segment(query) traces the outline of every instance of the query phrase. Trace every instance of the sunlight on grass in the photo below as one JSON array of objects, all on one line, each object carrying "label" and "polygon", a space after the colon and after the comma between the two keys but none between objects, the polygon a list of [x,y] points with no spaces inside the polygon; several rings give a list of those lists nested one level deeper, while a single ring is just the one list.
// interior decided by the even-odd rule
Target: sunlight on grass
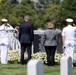
[{"label": "sunlight on grass", "polygon": [[[0,64],[0,75],[27,75],[27,65],[14,64],[10,64],[4,65]],[[58,65],[52,66],[54,67],[49,67],[45,65],[44,66],[44,75],[60,75],[60,66]],[[73,75],[76,75],[76,70],[74,66],[73,71]]]}]

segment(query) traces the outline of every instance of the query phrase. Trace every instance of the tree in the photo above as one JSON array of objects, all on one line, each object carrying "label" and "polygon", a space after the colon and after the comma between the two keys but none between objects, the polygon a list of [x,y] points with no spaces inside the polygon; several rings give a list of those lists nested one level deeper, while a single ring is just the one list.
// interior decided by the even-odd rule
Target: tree
[{"label": "tree", "polygon": [[65,23],[64,20],[67,18],[73,18],[76,24],[76,0],[63,0],[62,7],[62,15],[63,17],[62,18],[64,23]]},{"label": "tree", "polygon": [[65,23],[65,19],[69,17],[73,18],[76,23],[76,14],[75,16],[76,12],[75,14],[76,8],[76,0],[61,0],[63,1],[59,0],[37,0],[39,1],[34,3],[33,1],[29,0],[22,0],[22,2],[20,3],[13,3],[12,5],[11,1],[13,0],[9,0],[5,1],[7,0],[2,0],[2,3],[0,0],[0,19],[4,18],[8,19],[10,24],[14,27],[19,25],[21,21],[22,22],[23,20],[25,15],[29,15],[31,18],[31,20],[30,20],[34,26],[35,29],[40,28],[41,28],[45,29],[46,27],[47,22],[49,21],[54,22],[57,28],[60,28],[64,26],[66,22]]},{"label": "tree", "polygon": [[2,0],[0,0],[0,9],[2,5]]},{"label": "tree", "polygon": [[61,2],[61,0],[51,0],[52,4],[60,4]]},{"label": "tree", "polygon": [[44,11],[44,17],[43,15],[44,19],[44,22],[47,23],[49,21],[55,23],[56,27],[59,27],[60,28],[59,24],[60,26],[61,15],[61,11],[60,13],[61,9],[61,5],[53,4],[50,5],[46,6],[45,10]]},{"label": "tree", "polygon": [[36,14],[34,9],[33,4],[31,1],[27,0],[22,0],[22,3],[18,4],[14,4],[14,2],[12,5],[10,0],[4,1],[6,0],[3,0],[3,3],[1,9],[0,7],[1,13],[0,11],[1,17],[0,18],[7,18],[9,20],[10,24],[12,24],[14,27],[19,25],[20,22],[23,21],[25,15],[27,15],[27,14],[32,17]]}]

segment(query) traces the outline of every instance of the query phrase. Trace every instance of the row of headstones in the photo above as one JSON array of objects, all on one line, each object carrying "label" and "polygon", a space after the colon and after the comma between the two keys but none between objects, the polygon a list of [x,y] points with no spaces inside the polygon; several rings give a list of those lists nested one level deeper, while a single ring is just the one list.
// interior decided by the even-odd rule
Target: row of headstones
[{"label": "row of headstones", "polygon": [[[35,60],[30,60],[27,65],[27,75],[44,75],[43,70],[43,62],[41,60],[33,59]],[[60,75],[72,75],[72,61],[71,57],[67,56],[63,56],[62,58],[61,56],[60,63]]]}]

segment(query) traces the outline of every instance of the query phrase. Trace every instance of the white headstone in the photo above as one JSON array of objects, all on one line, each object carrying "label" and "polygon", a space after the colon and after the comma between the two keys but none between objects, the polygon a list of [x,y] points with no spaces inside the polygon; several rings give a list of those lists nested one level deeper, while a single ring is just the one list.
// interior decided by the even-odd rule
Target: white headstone
[{"label": "white headstone", "polygon": [[61,56],[60,65],[60,75],[72,75],[72,58],[68,56],[63,56],[62,58]]},{"label": "white headstone", "polygon": [[30,60],[27,65],[27,75],[43,75],[43,62],[41,60],[33,59],[35,60]]}]

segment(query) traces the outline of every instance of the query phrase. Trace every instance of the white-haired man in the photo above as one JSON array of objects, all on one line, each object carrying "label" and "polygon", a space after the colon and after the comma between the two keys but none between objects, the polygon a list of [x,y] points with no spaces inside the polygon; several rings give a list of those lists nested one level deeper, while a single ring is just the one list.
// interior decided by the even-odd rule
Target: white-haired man
[{"label": "white-haired man", "polygon": [[74,53],[75,47],[76,33],[76,27],[73,26],[73,19],[70,18],[66,19],[67,25],[67,26],[63,28],[62,35],[62,42],[64,50],[65,55],[70,56],[72,59],[72,65],[73,63]]}]

